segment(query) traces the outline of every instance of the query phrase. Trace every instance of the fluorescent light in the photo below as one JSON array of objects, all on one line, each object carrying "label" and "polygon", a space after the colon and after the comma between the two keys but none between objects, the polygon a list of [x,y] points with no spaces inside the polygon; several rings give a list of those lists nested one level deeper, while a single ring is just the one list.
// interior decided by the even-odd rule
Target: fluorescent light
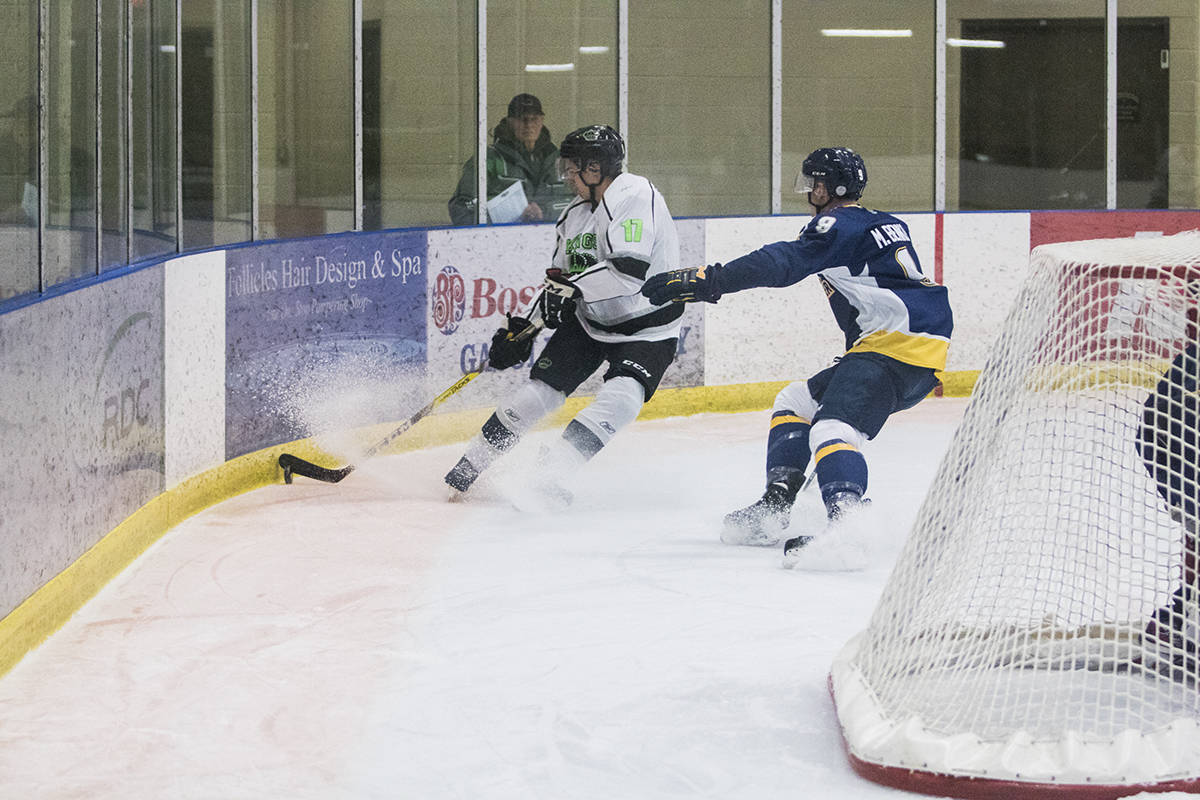
[{"label": "fluorescent light", "polygon": [[582,46],[579,48],[579,52],[585,54],[600,54],[609,52],[609,46],[597,45],[599,46]]},{"label": "fluorescent light", "polygon": [[526,72],[561,72],[572,71],[576,68],[574,63],[565,63],[561,64],[527,64],[524,68]]},{"label": "fluorescent light", "polygon": [[946,39],[947,45],[954,47],[996,48],[1005,48],[1005,42],[1000,40],[971,39],[951,38]]},{"label": "fluorescent light", "polygon": [[175,45],[171,44],[164,44],[159,46],[160,52],[167,53],[175,53],[176,49]]},{"label": "fluorescent light", "polygon": [[821,34],[828,37],[853,37],[876,38],[906,38],[914,35],[911,29],[821,29]]}]

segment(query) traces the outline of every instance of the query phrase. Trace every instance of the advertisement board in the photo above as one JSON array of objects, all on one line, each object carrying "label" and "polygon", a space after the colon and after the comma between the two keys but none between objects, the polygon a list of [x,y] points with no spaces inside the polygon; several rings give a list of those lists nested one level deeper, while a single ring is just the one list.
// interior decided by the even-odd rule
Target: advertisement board
[{"label": "advertisement board", "polygon": [[1035,211],[1030,213],[1030,248],[1049,243],[1068,241],[1136,236],[1172,234],[1200,227],[1200,211],[1152,210],[1123,210],[1119,211]]},{"label": "advertisement board", "polygon": [[231,458],[254,450],[324,432],[398,418],[409,406],[406,390],[424,367],[426,351],[426,232],[398,231],[286,241],[226,251],[225,274],[226,326],[226,458]]},{"label": "advertisement board", "polygon": [[163,490],[163,360],[162,269],[160,265],[0,315],[0,438],[4,443],[8,477],[0,485],[0,617],[5,614],[97,542],[99,538]]}]

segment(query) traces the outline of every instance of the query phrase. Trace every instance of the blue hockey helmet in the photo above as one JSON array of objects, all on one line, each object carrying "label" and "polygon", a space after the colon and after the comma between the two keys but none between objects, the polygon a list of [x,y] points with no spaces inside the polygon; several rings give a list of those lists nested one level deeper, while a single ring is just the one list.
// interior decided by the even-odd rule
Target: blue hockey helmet
[{"label": "blue hockey helmet", "polygon": [[867,182],[867,172],[863,159],[853,150],[843,147],[820,148],[812,152],[803,162],[801,173],[797,176],[796,191],[804,193],[811,191],[817,181],[824,183],[831,197],[842,199],[857,199],[861,196]]},{"label": "blue hockey helmet", "polygon": [[559,148],[562,167],[571,164],[583,171],[592,162],[598,163],[603,177],[615,176],[621,173],[625,150],[625,146],[621,135],[609,125],[592,125],[580,128],[566,135]]}]

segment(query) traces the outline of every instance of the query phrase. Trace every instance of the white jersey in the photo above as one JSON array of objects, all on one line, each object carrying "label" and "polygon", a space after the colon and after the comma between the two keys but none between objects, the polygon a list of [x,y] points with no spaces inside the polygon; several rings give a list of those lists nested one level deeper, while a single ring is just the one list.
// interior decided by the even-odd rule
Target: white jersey
[{"label": "white jersey", "polygon": [[556,226],[556,243],[552,266],[562,269],[582,292],[582,302],[577,303],[577,314],[586,333],[597,341],[614,342],[633,340],[654,341],[678,337],[684,304],[673,303],[660,307],[652,305],[639,291],[649,276],[679,268],[679,244],[675,224],[662,195],[647,178],[623,172],[612,181],[595,210],[587,200],[577,200],[561,214]]}]

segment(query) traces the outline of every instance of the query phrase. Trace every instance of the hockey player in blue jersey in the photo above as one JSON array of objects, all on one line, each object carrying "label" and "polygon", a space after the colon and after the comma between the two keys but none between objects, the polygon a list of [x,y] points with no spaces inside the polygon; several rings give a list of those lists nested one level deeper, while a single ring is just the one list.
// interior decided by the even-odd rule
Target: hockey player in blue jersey
[{"label": "hockey player in blue jersey", "polygon": [[1152,649],[1158,668],[1179,682],[1200,682],[1200,631],[1197,627],[1200,604],[1200,393],[1200,356],[1197,343],[1196,298],[1200,296],[1200,284],[1192,283],[1193,307],[1187,337],[1189,342],[1175,358],[1144,405],[1136,446],[1172,518],[1180,524],[1183,532],[1182,580],[1171,596],[1171,602],[1158,610],[1144,630],[1142,642]]},{"label": "hockey player in blue jersey", "polygon": [[[726,263],[668,272],[650,278],[640,291],[653,303],[705,301],[715,303],[722,295],[757,287],[786,287],[814,274],[825,291],[836,322],[845,335],[845,353],[832,365],[809,378],[786,386],[775,399],[767,441],[765,493],[757,502],[726,515],[722,541],[733,544],[775,546],[787,524],[811,457],[829,521],[838,521],[861,504],[868,485],[868,467],[860,448],[877,435],[890,414],[914,406],[938,384],[935,372],[944,369],[952,328],[952,316],[946,289],[924,274],[906,224],[892,215],[864,208],[858,202],[868,179],[863,159],[848,147],[820,148],[806,157],[796,184],[797,192],[806,192],[815,214],[796,240],[774,243]],[[784,564],[790,567],[811,537],[799,536],[786,541]]]}]

